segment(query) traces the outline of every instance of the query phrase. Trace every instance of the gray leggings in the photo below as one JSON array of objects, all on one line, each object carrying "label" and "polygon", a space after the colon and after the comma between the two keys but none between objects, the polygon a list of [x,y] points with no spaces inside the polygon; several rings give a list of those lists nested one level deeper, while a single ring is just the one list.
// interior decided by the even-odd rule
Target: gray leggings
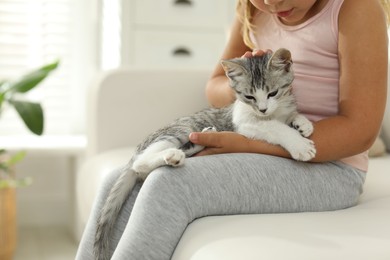
[{"label": "gray leggings", "polygon": [[[366,174],[342,163],[323,163],[319,164],[298,162],[292,160],[257,154],[225,154],[186,159],[185,166],[177,168],[162,167],[152,172],[142,186],[138,185],[134,188],[119,216],[111,241],[112,259],[119,260],[129,259],[134,260],[159,260],[170,259],[186,227],[194,220],[205,216],[218,215],[276,213],[338,210],[357,204]],[[76,259],[85,260],[93,259],[93,243],[97,216],[111,187],[118,176],[118,171],[111,173],[102,185],[80,244]]]}]

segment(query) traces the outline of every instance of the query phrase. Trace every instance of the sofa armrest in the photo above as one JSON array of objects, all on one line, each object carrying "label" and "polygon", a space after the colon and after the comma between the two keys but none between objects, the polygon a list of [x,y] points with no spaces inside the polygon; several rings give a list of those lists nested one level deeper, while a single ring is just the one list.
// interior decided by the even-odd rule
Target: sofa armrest
[{"label": "sofa armrest", "polygon": [[193,113],[208,106],[204,93],[204,89],[211,71],[189,69],[175,70],[171,69],[161,70],[120,69],[101,75],[89,89],[88,100],[87,119],[88,157],[112,149],[129,146],[135,146],[149,133],[179,117]]}]

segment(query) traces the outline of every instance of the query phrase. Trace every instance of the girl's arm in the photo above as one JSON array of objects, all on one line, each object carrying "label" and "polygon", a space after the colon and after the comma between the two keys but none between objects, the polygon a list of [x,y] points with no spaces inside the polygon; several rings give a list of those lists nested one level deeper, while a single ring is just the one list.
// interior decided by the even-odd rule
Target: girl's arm
[{"label": "girl's arm", "polygon": [[347,157],[368,150],[375,140],[380,128],[386,104],[386,100],[388,61],[387,30],[384,12],[378,0],[345,0],[339,14],[339,52],[340,72],[339,95],[339,112],[337,116],[320,121],[315,124],[315,130],[312,138],[316,145],[317,150],[316,161],[328,161]]},{"label": "girl's arm", "polygon": [[[232,89],[230,88],[228,80],[222,67],[219,62],[216,66],[206,87],[206,95],[209,102],[213,107],[223,107],[228,105],[232,103],[235,99],[235,95]],[[236,18],[231,29],[229,39],[227,44],[222,55],[221,59],[227,59],[239,57],[243,55],[246,51],[251,51],[244,43],[242,39],[241,30],[241,23],[237,17]]]},{"label": "girl's arm", "polygon": [[[383,10],[377,0],[345,0],[339,15],[339,44],[340,74],[339,111],[338,115],[314,123],[315,130],[311,138],[315,143],[317,151],[316,157],[312,161],[320,162],[340,159],[354,155],[369,149],[378,134],[383,116],[386,102],[388,51],[387,42],[387,30]],[[223,133],[197,133],[191,135],[191,141],[210,147],[200,154],[239,152],[252,152],[286,157],[290,156],[282,147],[270,145],[262,141],[250,140],[235,133],[221,132]]]}]

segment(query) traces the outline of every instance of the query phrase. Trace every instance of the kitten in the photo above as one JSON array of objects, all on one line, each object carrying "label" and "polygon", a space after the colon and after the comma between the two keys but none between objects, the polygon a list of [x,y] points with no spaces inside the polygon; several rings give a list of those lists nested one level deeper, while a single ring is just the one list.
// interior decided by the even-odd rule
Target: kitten
[{"label": "kitten", "polygon": [[127,165],[122,169],[122,173],[112,188],[98,219],[94,248],[95,257],[100,260],[109,259],[109,237],[117,216],[124,202],[131,191],[137,180],[145,180],[150,172],[159,167],[166,165],[176,167],[184,164],[184,159],[204,149],[202,146],[193,144],[188,140],[190,132],[209,131],[235,131],[249,138],[260,139],[285,148],[295,160],[307,161],[314,157],[316,152],[313,142],[306,138],[312,134],[313,130],[312,123],[302,115],[297,112],[297,107],[291,89],[293,77],[291,54],[287,49],[279,49],[274,54],[268,53],[260,57],[240,58],[222,61],[222,65],[230,81],[230,85],[236,93],[237,99],[235,103],[230,106],[221,109],[209,108],[201,111],[191,116],[180,118],[169,125],[148,136],[137,148],[135,154]]}]

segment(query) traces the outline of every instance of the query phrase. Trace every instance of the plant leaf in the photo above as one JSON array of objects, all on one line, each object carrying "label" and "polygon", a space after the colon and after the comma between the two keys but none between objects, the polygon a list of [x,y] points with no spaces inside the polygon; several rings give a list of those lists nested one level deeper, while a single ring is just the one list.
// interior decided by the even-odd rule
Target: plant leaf
[{"label": "plant leaf", "polygon": [[0,93],[0,111],[1,113],[1,109],[4,99],[4,93]]},{"label": "plant leaf", "polygon": [[4,85],[6,85],[7,81],[5,80],[0,80],[0,92],[1,94]]},{"label": "plant leaf", "polygon": [[22,77],[18,80],[9,84],[6,89],[7,92],[12,92],[25,93],[34,88],[35,87],[48,76],[50,72],[57,68],[59,64],[59,60],[50,64],[46,65],[27,74]]},{"label": "plant leaf", "polygon": [[9,168],[8,170],[8,165],[5,163],[1,162],[0,165],[0,170],[4,170],[2,171],[8,172]]},{"label": "plant leaf", "polygon": [[28,129],[32,132],[37,135],[41,135],[43,133],[44,121],[43,111],[41,106],[39,103],[35,103],[27,101],[26,101],[9,100],[9,103],[14,106],[14,107],[24,122]]},{"label": "plant leaf", "polygon": [[6,163],[7,163],[8,167],[12,166],[13,165],[14,165],[24,159],[26,155],[26,152],[24,151],[20,151],[15,154],[11,156],[12,157],[8,159]]},{"label": "plant leaf", "polygon": [[8,181],[9,180],[4,180],[0,179],[0,189],[4,189],[9,187],[10,185]]},{"label": "plant leaf", "polygon": [[9,188],[25,187],[31,185],[32,181],[32,179],[28,177],[21,179],[14,180],[16,179],[0,179],[0,189]]}]

